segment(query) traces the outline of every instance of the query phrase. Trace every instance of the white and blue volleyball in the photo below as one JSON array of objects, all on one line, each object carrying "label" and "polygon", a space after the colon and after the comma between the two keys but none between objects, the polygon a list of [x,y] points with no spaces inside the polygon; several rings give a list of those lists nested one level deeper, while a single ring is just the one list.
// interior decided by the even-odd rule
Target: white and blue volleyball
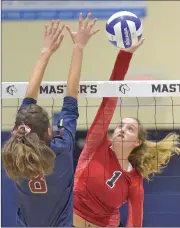
[{"label": "white and blue volleyball", "polygon": [[128,48],[135,44],[141,39],[143,31],[143,28],[141,20],[134,14],[130,12],[126,11],[122,11],[114,14],[109,18],[106,24],[106,30],[108,37],[109,41],[115,46],[121,48]]}]

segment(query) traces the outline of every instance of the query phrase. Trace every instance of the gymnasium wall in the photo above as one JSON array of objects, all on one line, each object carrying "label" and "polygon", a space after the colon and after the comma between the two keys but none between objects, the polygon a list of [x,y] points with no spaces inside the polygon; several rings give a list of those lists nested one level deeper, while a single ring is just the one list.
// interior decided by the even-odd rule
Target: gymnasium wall
[{"label": "gymnasium wall", "polygon": [[[179,26],[180,16],[179,12],[180,2],[176,1],[167,1],[163,2],[157,1],[148,1],[147,16],[143,21],[144,27],[144,36],[146,40],[143,47],[135,54],[132,60],[128,74],[126,79],[133,79],[140,76],[149,76],[155,79],[179,79],[179,49],[180,31]],[[21,22],[3,22],[2,27],[2,81],[27,81],[38,58],[41,49],[43,34],[43,28],[45,21],[25,21]],[[118,49],[112,46],[107,40],[105,32],[105,21],[99,21],[96,27],[101,29],[100,33],[91,40],[85,49],[81,80],[108,80],[115,60]],[[65,37],[61,49],[52,57],[43,80],[50,81],[66,80],[69,68],[72,48],[72,43],[66,31]],[[140,107],[139,116],[142,122],[148,122],[147,127],[172,128],[172,111],[171,107],[157,108],[156,118],[156,122],[162,122],[158,126],[154,124],[154,111],[153,107],[145,108]],[[3,125],[6,130],[13,121],[12,117],[16,112],[16,108],[3,108]],[[80,108],[79,128],[83,129],[86,128],[86,121],[85,108]],[[137,109],[133,107],[128,108],[123,108],[122,112],[122,116],[129,116],[129,112],[133,116],[137,116]],[[88,109],[88,122],[91,123],[97,110],[96,106]],[[139,99],[140,104],[154,104],[154,100],[152,99]],[[177,122],[180,112],[180,107],[175,107],[174,112],[174,121]],[[157,99],[157,104],[171,104],[171,99]],[[137,104],[137,99],[124,99],[124,104]],[[98,105],[99,99],[89,99],[89,106]],[[62,21],[69,24],[72,28],[76,29],[76,21]],[[117,123],[119,120],[119,112],[116,112],[112,122]],[[51,105],[52,100],[42,100],[39,104],[47,104]],[[80,99],[80,105],[86,105],[86,100]],[[2,104],[11,104],[12,101],[7,101]],[[59,99],[55,103],[59,106],[60,102]],[[178,99],[174,99],[174,103],[178,103]],[[53,110],[59,110],[59,107]],[[166,126],[165,123],[171,123]],[[51,108],[48,112],[51,113]]]}]

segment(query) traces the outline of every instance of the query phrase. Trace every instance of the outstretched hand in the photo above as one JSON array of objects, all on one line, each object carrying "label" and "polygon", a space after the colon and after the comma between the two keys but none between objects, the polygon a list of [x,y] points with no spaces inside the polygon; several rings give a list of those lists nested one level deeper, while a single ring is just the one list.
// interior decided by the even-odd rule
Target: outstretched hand
[{"label": "outstretched hand", "polygon": [[47,53],[51,54],[57,50],[60,46],[64,37],[63,33],[62,35],[63,28],[64,30],[65,25],[60,26],[60,22],[58,19],[57,21],[53,21],[50,23],[45,25],[44,34],[44,40],[42,52],[49,52]]},{"label": "outstretched hand", "polygon": [[90,38],[98,32],[100,31],[100,29],[94,30],[92,30],[94,27],[97,20],[96,18],[91,21],[93,22],[89,23],[89,21],[91,17],[91,13],[88,13],[88,14],[85,20],[83,22],[83,15],[84,14],[80,13],[78,24],[78,31],[74,33],[68,25],[65,25],[65,26],[71,37],[73,42],[77,45],[81,47],[82,48],[86,47],[85,46],[88,42]]},{"label": "outstretched hand", "polygon": [[121,49],[127,52],[133,53],[142,45],[143,45],[145,39],[143,37],[138,43],[129,48],[123,49]]}]

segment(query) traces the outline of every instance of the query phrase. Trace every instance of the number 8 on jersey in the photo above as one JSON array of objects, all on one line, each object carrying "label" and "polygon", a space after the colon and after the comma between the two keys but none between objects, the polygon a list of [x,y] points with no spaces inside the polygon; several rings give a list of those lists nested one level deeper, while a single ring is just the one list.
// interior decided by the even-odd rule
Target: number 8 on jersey
[{"label": "number 8 on jersey", "polygon": [[47,187],[46,182],[44,177],[40,175],[37,176],[33,178],[31,178],[33,179],[29,181],[29,187],[31,192],[34,193],[47,193]]}]

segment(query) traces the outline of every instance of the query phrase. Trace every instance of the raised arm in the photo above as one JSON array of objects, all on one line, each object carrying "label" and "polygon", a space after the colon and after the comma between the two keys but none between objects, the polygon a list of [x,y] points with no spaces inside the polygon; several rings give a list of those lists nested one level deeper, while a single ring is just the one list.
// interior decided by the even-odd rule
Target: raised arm
[{"label": "raised arm", "polygon": [[[103,100],[100,106],[93,122],[87,134],[85,146],[81,154],[83,156],[80,156],[78,165],[80,165],[81,161],[81,157],[82,159],[82,163],[86,157],[90,158],[91,156],[96,150],[103,142],[103,140],[107,135],[108,128],[114,113],[116,106],[118,98],[103,98]],[[128,49],[124,50],[122,50],[118,53],[110,79],[111,81],[120,80],[124,80],[126,74],[128,70],[132,55],[142,44],[144,40],[143,38],[139,43]]]},{"label": "raised arm", "polygon": [[[99,108],[95,118],[88,132],[86,140],[86,145],[89,152],[90,153],[94,151],[102,142],[104,137],[106,137],[109,125],[116,107],[117,101],[118,98],[103,98],[103,100]],[[124,80],[126,74],[132,57],[132,54],[124,51],[120,51],[116,59],[116,61],[111,75],[110,80]]]},{"label": "raised arm", "polygon": [[79,85],[80,80],[82,63],[83,57],[83,52],[85,47],[89,40],[94,34],[98,32],[98,30],[94,31],[91,31],[95,24],[96,20],[95,18],[90,24],[89,22],[91,15],[90,13],[89,13],[83,23],[83,16],[84,15],[80,14],[78,24],[78,31],[76,32],[72,32],[70,28],[66,25],[66,27],[71,36],[72,39],[74,43],[73,48],[70,68],[68,77],[67,82],[66,97],[64,98],[64,102],[61,113],[60,114],[60,119],[58,125],[59,130],[63,128],[67,130],[72,137],[74,142],[75,137],[76,127],[77,124],[76,121],[78,117],[78,106],[77,101]]},{"label": "raised arm", "polygon": [[61,26],[59,21],[52,21],[49,25],[45,25],[43,47],[41,51],[40,56],[33,71],[31,76],[30,77],[25,96],[25,98],[22,103],[21,107],[37,102],[38,94],[40,86],[47,66],[50,59],[53,53],[59,48],[64,36],[62,35],[62,31],[65,25]]},{"label": "raised arm", "polygon": [[83,17],[82,12],[79,17],[78,28],[78,32],[72,32],[71,28],[70,27],[66,25],[67,30],[69,33],[74,43],[73,50],[71,65],[67,82],[67,96],[71,96],[75,98],[77,98],[78,94],[79,84],[80,79],[82,62],[83,56],[83,52],[84,48],[91,37],[99,31],[99,30],[92,31],[92,29],[96,23],[96,19],[94,19],[90,24],[89,21],[91,17],[91,13],[88,14],[86,19],[85,19],[83,23]]}]

